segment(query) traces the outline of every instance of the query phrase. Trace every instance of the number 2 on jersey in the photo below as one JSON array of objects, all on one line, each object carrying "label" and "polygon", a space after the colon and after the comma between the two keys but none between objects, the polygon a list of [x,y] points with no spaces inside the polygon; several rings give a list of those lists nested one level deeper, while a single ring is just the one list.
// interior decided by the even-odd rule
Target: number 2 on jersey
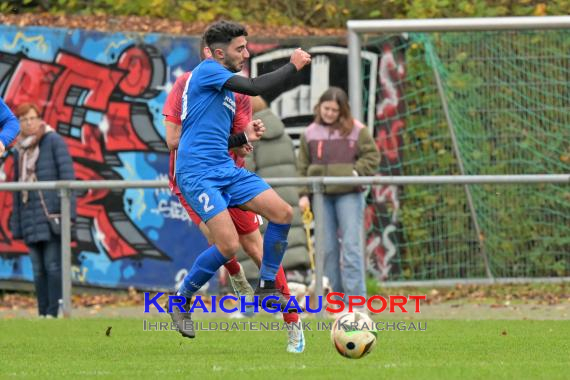
[{"label": "number 2 on jersey", "polygon": [[204,210],[206,213],[214,209],[214,206],[209,204],[210,198],[209,200],[209,196],[205,193],[201,193],[198,197],[199,202],[204,204]]}]

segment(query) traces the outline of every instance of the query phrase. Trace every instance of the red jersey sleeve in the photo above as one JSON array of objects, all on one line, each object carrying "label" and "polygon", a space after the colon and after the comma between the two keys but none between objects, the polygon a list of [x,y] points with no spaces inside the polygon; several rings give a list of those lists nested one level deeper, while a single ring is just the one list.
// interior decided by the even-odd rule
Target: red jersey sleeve
[{"label": "red jersey sleeve", "polygon": [[[231,132],[233,134],[239,133],[244,131],[247,125],[252,119],[252,108],[250,98],[249,96],[244,94],[234,93],[236,104],[236,112],[235,114]],[[244,158],[238,156],[232,151],[230,151],[230,155],[235,162],[237,167],[245,167],[245,162]]]},{"label": "red jersey sleeve", "polygon": [[249,96],[244,94],[234,93],[236,102],[236,112],[234,118],[231,134],[235,134],[240,133],[244,131],[247,125],[252,119],[252,108],[250,98]]},{"label": "red jersey sleeve", "polygon": [[163,114],[167,119],[169,121],[181,124],[182,102],[182,97],[186,83],[191,72],[187,72],[177,78],[169,94],[168,95],[163,108]]}]

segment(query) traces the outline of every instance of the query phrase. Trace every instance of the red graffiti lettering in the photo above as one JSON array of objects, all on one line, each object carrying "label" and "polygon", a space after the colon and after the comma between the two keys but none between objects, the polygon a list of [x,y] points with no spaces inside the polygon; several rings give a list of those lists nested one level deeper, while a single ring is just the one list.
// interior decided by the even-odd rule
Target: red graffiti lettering
[{"label": "red graffiti lettering", "polygon": [[9,83],[6,91],[5,100],[8,104],[15,105],[27,102],[34,102],[40,107],[42,113],[45,106],[50,98],[50,94],[54,80],[60,72],[61,68],[55,65],[47,63],[33,61],[28,59],[21,59],[18,63]]},{"label": "red graffiti lettering", "polygon": [[119,60],[117,66],[127,72],[127,75],[120,81],[119,88],[126,94],[135,97],[142,95],[150,83],[152,74],[152,67],[147,53],[142,49],[138,47],[133,47],[124,51]]},{"label": "red graffiti lettering", "polygon": [[[118,231],[114,228],[109,218],[104,202],[110,193],[110,190],[104,189],[89,189],[82,197],[78,198],[77,209],[79,216],[90,218],[94,220],[95,232],[94,239],[100,241],[110,257],[116,259],[136,255],[137,251],[129,244],[128,240],[119,235]],[[80,180],[101,180],[103,178],[93,170],[82,165],[75,164],[76,177]]]},{"label": "red graffiti lettering", "polygon": [[[0,214],[0,252],[8,254],[27,254],[28,250],[23,242],[14,240],[11,232],[9,228],[9,219],[12,212],[6,212],[6,210],[12,210],[12,202],[13,196],[11,192],[4,191],[0,193],[0,210],[4,210]],[[13,181],[12,172],[13,174],[13,157],[8,157],[4,163],[3,171],[7,174],[6,181]]]},{"label": "red graffiti lettering", "polygon": [[147,146],[138,136],[131,120],[132,115],[131,104],[127,103],[118,103],[110,102],[108,113],[107,112],[109,127],[108,132],[106,135],[106,146],[107,150],[111,151],[148,150]]},{"label": "red graffiti lettering", "polygon": [[[120,178],[112,168],[118,161],[117,153],[127,151],[167,151],[165,144],[154,128],[153,117],[146,104],[127,100],[125,96],[149,99],[159,94],[159,89],[164,83],[166,72],[161,54],[155,47],[143,45],[128,48],[122,52],[115,65],[102,65],[64,51],[59,52],[53,62],[47,63],[10,55],[1,61],[15,66],[9,79],[4,98],[11,106],[30,101],[38,104],[41,108],[43,119],[64,137],[74,161],[77,180],[99,180]],[[80,195],[77,200],[78,226],[83,229],[82,239],[91,239],[78,242],[78,249],[95,249],[98,242],[113,260],[142,254],[160,258],[164,256],[132,223],[124,213],[122,194],[106,190],[90,190]],[[0,216],[0,252],[23,253],[27,251],[22,242],[14,241],[9,231],[9,213],[2,212]],[[0,193],[0,205],[3,210],[12,210],[11,193]],[[5,173],[13,173],[8,159],[3,169]]]},{"label": "red graffiti lettering", "polygon": [[44,119],[49,124],[57,128],[62,123],[80,126],[77,122],[72,122],[73,111],[76,107],[102,111],[107,109],[110,96],[124,74],[120,71],[104,66],[93,63],[61,51],[56,58],[57,63],[63,66],[63,70],[54,83],[50,106],[45,110]]},{"label": "red graffiti lettering", "polygon": [[400,149],[402,146],[403,141],[399,133],[401,129],[403,129],[404,125],[403,121],[397,120],[391,123],[391,127],[389,132],[385,129],[381,129],[378,133],[376,139],[376,144],[378,148],[382,155],[386,157],[390,162],[398,162],[400,155]]}]

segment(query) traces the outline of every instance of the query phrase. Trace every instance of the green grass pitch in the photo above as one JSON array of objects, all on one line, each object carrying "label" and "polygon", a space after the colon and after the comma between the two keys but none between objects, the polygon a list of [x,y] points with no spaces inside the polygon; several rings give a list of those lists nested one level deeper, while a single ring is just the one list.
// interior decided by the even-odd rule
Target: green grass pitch
[{"label": "green grass pitch", "polygon": [[[427,331],[394,331],[380,332],[377,346],[369,356],[359,360],[344,359],[333,349],[328,332],[320,331],[306,332],[306,352],[299,355],[285,353],[286,332],[248,331],[200,331],[194,340],[184,339],[174,332],[143,331],[143,319],[80,318],[68,320],[13,319],[0,321],[0,378],[45,379],[111,378],[124,379],[286,379],[462,379],[568,379],[570,375],[570,321],[471,321],[427,320]],[[105,334],[108,326],[113,326],[109,337]]]}]

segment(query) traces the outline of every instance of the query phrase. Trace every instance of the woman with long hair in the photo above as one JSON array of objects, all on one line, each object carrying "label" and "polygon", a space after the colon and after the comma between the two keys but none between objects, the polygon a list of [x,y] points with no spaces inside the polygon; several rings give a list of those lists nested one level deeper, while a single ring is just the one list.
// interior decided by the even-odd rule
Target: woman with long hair
[{"label": "woman with long hair", "polygon": [[[298,158],[298,171],[301,176],[372,176],[377,172],[380,156],[369,129],[360,122],[352,117],[347,95],[343,89],[332,87],[323,93],[315,107],[315,118],[301,136]],[[366,296],[365,275],[365,260],[363,250],[363,223],[365,202],[362,187],[347,185],[330,185],[324,187],[324,229],[325,233],[324,244],[325,263],[324,274],[329,278],[333,291],[345,293],[345,300],[348,295]],[[302,211],[310,206],[309,189],[305,188],[301,192],[299,206]]]}]

